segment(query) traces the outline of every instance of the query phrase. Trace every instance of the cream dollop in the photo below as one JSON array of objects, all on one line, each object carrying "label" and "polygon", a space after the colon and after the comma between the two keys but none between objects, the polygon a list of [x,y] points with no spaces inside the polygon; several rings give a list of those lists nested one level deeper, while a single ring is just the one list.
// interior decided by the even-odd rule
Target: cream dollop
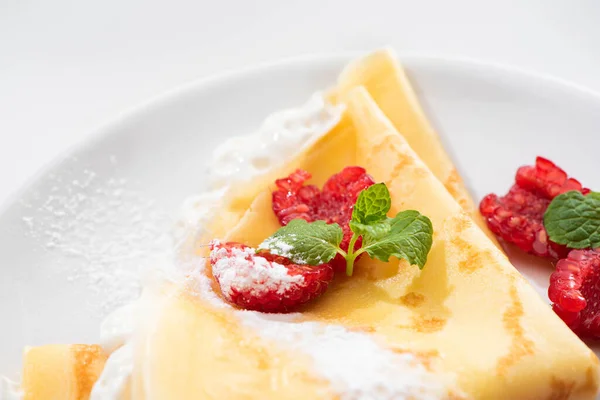
[{"label": "cream dollop", "polygon": [[280,111],[272,114],[266,118],[262,125],[254,134],[234,137],[227,140],[216,148],[209,165],[209,180],[213,188],[220,188],[240,180],[248,180],[255,176],[263,174],[275,167],[284,164],[290,157],[328,132],[339,122],[344,110],[344,105],[332,105],[327,102],[321,93],[316,93],[302,107]]},{"label": "cream dollop", "polygon": [[19,384],[10,380],[6,377],[0,376],[0,400],[21,400],[23,397],[23,393],[19,386]]},{"label": "cream dollop", "polygon": [[124,306],[120,307],[107,316],[102,323],[100,331],[100,343],[104,350],[109,353],[112,353],[127,342],[131,336],[134,328],[135,314],[137,306],[137,302],[133,302]]},{"label": "cream dollop", "polygon": [[126,343],[111,354],[104,367],[102,373],[94,385],[90,396],[90,400],[116,400],[124,397],[124,393],[133,371],[133,347],[132,343]]}]

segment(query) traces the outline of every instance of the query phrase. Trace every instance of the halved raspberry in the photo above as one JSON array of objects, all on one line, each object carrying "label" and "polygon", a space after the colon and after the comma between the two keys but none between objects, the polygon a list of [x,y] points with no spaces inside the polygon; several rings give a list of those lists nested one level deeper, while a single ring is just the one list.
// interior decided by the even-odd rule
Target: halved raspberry
[{"label": "halved raspberry", "polygon": [[555,272],[551,275],[548,295],[553,304],[553,309],[573,331],[581,337],[600,339],[600,249],[592,250],[572,250],[567,257],[558,261]]},{"label": "halved raspberry", "polygon": [[231,242],[223,243],[212,241],[210,247],[210,260],[212,267],[212,273],[220,287],[222,293],[226,300],[244,309],[278,313],[287,312],[319,296],[325,292],[333,277],[333,269],[328,263],[317,266],[300,265],[292,263],[289,259],[266,252],[256,253],[255,249],[240,243]]},{"label": "halved raspberry", "polygon": [[[304,182],[311,178],[311,174],[306,171],[299,169],[287,177],[276,180],[277,190],[272,193],[272,208],[283,227],[293,219],[303,219],[309,222],[323,220],[329,223],[337,223],[343,228],[344,236],[340,247],[347,252],[352,233],[348,224],[351,218],[353,207],[360,192],[375,183],[371,176],[367,174],[364,168],[356,166],[350,166],[345,168],[340,172],[331,176],[325,184],[322,190],[314,185],[304,185]],[[340,254],[330,262],[336,271],[345,271],[345,260]],[[355,249],[361,248],[360,238],[355,245]]]},{"label": "halved raspberry", "polygon": [[535,166],[524,166],[519,168],[516,175],[516,182],[505,196],[501,197],[494,194],[487,195],[480,203],[480,211],[485,219],[490,230],[506,241],[515,244],[524,251],[540,256],[558,259],[566,256],[568,249],[549,240],[543,224],[543,216],[552,199],[558,195],[569,191],[576,190],[585,194],[589,193],[589,189],[584,188],[577,180],[568,177],[563,170],[550,161],[541,157],[537,157]]}]

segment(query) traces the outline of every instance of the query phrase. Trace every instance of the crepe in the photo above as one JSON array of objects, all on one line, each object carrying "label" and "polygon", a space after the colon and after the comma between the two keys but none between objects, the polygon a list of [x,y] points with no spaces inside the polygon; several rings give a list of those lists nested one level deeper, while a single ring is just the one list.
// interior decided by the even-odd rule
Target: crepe
[{"label": "crepe", "polygon": [[373,52],[355,60],[345,67],[338,78],[337,86],[329,93],[330,99],[334,102],[348,94],[348,92],[359,86],[364,86],[371,96],[396,129],[405,139],[419,157],[439,180],[459,204],[498,247],[500,247],[495,236],[487,227],[456,168],[421,106],[410,82],[394,51],[390,47]]},{"label": "crepe", "polygon": [[23,400],[57,400],[68,399],[87,400],[93,385],[101,373],[108,355],[104,352],[100,346],[92,345],[76,344],[72,345],[49,345],[25,349],[22,388],[23,386]]}]

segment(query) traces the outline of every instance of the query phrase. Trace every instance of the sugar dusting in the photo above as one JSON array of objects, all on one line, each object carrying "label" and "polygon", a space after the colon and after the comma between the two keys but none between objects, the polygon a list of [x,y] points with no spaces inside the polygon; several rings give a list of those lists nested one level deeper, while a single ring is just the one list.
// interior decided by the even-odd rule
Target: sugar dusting
[{"label": "sugar dusting", "polygon": [[255,250],[249,247],[242,249],[237,248],[229,249],[219,246],[219,242],[214,242],[214,248],[211,252],[211,259],[216,260],[212,268],[212,273],[218,281],[224,295],[229,299],[236,292],[245,292],[252,291],[256,296],[260,296],[264,293],[271,292],[282,294],[289,291],[296,286],[304,284],[304,276],[288,274],[288,270],[285,266],[255,255]]},{"label": "sugar dusting", "polygon": [[409,353],[400,354],[384,348],[367,334],[348,331],[344,326],[311,322],[289,322],[267,318],[257,313],[247,313],[244,317],[244,323],[258,331],[261,336],[285,345],[286,349],[294,350],[307,354],[312,358],[316,371],[330,382],[333,391],[337,393],[341,400],[358,400],[377,399],[381,400],[414,399],[431,400],[445,398],[448,392],[446,385],[434,374],[426,370],[423,364],[413,355]]},{"label": "sugar dusting", "polygon": [[449,398],[451,380],[434,372],[429,372],[419,359],[411,353],[398,353],[386,348],[370,334],[350,331],[345,326],[300,320],[301,314],[271,314],[235,309],[223,301],[213,290],[205,271],[206,260],[199,260],[195,266],[193,278],[193,287],[202,298],[217,308],[228,308],[239,318],[241,323],[251,328],[264,338],[292,351],[298,351],[311,357],[316,372],[330,382],[332,390],[343,400],[399,400],[420,399],[429,400]]},{"label": "sugar dusting", "polygon": [[[118,174],[117,161],[113,155],[110,159],[113,168],[109,176],[101,176],[92,170],[84,168],[75,157],[67,161],[69,168],[61,168],[61,173],[48,176],[49,194],[44,198],[35,194],[22,205],[30,212],[22,219],[28,235],[36,239],[42,250],[56,255],[54,265],[44,266],[63,272],[69,281],[79,284],[83,283],[92,295],[101,293],[101,304],[97,304],[100,314],[105,314],[111,310],[136,298],[139,293],[139,278],[140,268],[169,249],[169,236],[165,234],[166,218],[152,199],[133,189],[134,184]],[[60,261],[65,258],[72,260],[66,263]],[[73,266],[66,270],[63,264]]]},{"label": "sugar dusting", "polygon": [[[302,264],[306,264],[306,261],[298,256],[297,254],[292,254],[293,246],[277,237],[272,236],[264,240],[258,247],[260,249],[268,249],[271,253],[294,260],[295,263]],[[293,242],[297,241],[295,234],[289,234],[288,236]]]}]

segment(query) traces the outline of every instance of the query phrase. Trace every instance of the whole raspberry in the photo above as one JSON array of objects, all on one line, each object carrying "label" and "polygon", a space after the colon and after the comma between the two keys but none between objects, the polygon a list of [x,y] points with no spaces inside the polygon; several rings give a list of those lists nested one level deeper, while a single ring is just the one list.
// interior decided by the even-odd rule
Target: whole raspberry
[{"label": "whole raspberry", "polygon": [[551,275],[548,295],[553,304],[553,309],[570,328],[581,337],[600,339],[600,249],[592,250],[573,250],[569,253],[567,258],[558,261],[555,272]]},{"label": "whole raspberry", "polygon": [[222,293],[226,300],[244,309],[277,313],[289,312],[298,306],[318,297],[325,292],[334,275],[332,267],[328,264],[312,266],[294,264],[289,259],[266,252],[256,253],[255,249],[240,243],[230,242],[224,244],[214,240],[210,246],[210,260],[212,268],[212,274],[219,285]]},{"label": "whole raspberry", "polygon": [[549,240],[543,224],[543,216],[552,199],[560,194],[574,190],[587,194],[590,190],[585,188],[576,180],[568,177],[563,170],[550,161],[541,157],[537,157],[535,166],[524,166],[518,169],[516,176],[516,182],[505,196],[500,197],[494,194],[487,195],[480,203],[480,211],[485,219],[490,230],[498,236],[508,242],[513,243],[523,250],[538,256],[547,257],[558,259],[566,256],[568,249]]},{"label": "whole raspberry", "polygon": [[[303,219],[309,222],[323,220],[329,223],[337,223],[342,227],[344,234],[341,247],[346,252],[353,234],[349,226],[349,222],[351,218],[354,205],[360,192],[375,183],[371,176],[367,174],[364,168],[356,166],[350,166],[345,168],[340,172],[331,176],[325,184],[322,190],[313,185],[304,185],[304,182],[311,178],[311,174],[306,171],[299,169],[287,177],[276,180],[277,190],[272,193],[272,208],[283,227],[293,219]],[[341,255],[337,255],[330,263],[336,271],[344,271],[346,267],[346,261]],[[355,249],[359,249],[362,244],[360,239],[356,241]]]}]

